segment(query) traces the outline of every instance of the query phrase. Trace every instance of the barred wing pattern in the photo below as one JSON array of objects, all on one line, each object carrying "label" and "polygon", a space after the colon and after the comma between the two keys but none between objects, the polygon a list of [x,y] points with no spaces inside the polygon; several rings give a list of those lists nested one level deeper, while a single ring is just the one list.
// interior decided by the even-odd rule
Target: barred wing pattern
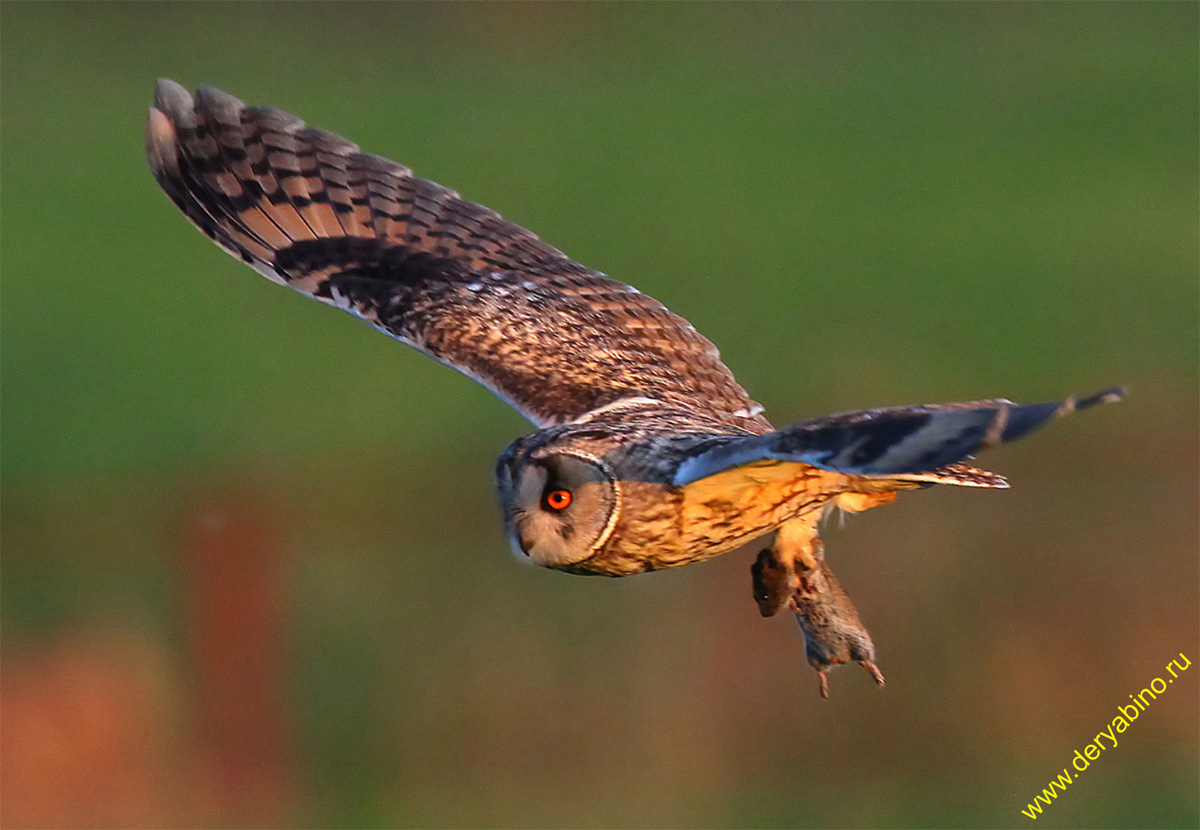
[{"label": "barred wing pattern", "polygon": [[855,411],[809,420],[763,435],[717,438],[710,449],[692,456],[677,468],[673,483],[682,487],[726,470],[763,461],[798,462],[847,475],[975,486],[1006,487],[1004,480],[994,474],[956,463],[983,449],[1019,438],[1056,418],[1100,404],[1117,402],[1126,395],[1124,387],[1116,387],[1082,398],[1074,396],[1062,401],[1022,406],[1005,399],[996,399]]},{"label": "barred wing pattern", "polygon": [[656,300],[574,262],[530,232],[387,159],[358,152],[358,146],[332,133],[305,128],[302,120],[276,109],[250,108],[220,90],[200,89],[193,98],[180,84],[160,80],[147,126],[147,154],[157,181],[183,212],[218,244],[272,280],[347,311],[485,385],[540,427],[560,424],[619,400],[638,396],[704,412],[736,431],[764,432],[770,427],[722,361],[715,346]]}]

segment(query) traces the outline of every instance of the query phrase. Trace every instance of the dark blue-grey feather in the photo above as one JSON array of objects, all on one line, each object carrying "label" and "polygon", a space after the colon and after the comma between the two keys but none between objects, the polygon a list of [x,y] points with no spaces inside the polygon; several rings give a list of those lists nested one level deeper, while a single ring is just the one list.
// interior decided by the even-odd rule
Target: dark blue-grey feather
[{"label": "dark blue-grey feather", "polygon": [[1083,399],[1073,397],[1061,402],[1020,406],[1001,399],[967,403],[941,404],[857,411],[802,422],[765,435],[731,439],[688,460],[680,467],[674,481],[678,487],[743,464],[770,459],[801,462],[823,469],[852,475],[883,476],[930,472],[962,460],[988,446],[1016,439],[1062,415],[1097,404],[1121,400],[1126,390],[1117,387]]}]

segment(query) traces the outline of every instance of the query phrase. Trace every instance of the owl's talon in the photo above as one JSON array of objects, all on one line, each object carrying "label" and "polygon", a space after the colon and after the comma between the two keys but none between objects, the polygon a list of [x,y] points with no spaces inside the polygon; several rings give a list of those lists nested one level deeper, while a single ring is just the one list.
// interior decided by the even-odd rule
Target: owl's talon
[{"label": "owl's talon", "polygon": [[829,699],[829,691],[827,673],[823,670],[818,671],[819,679],[819,692],[822,699]]},{"label": "owl's talon", "polygon": [[813,535],[807,540],[808,544],[798,549],[795,553],[795,567],[798,572],[808,573],[819,569],[820,565],[824,560],[824,544],[817,536]]}]

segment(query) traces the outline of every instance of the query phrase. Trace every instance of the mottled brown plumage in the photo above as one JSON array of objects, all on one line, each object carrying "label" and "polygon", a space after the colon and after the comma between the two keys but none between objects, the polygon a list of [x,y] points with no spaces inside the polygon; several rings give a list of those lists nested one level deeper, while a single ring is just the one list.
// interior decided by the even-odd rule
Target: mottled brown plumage
[{"label": "mottled brown plumage", "polygon": [[764,425],[753,415],[759,410],[720,360],[717,349],[688,323],[648,296],[582,266],[489,209],[462,199],[453,190],[413,177],[406,167],[358,151],[358,146],[275,109],[250,108],[219,90],[202,89],[194,97],[168,80],[159,85],[146,136],[151,166],[164,190],[190,218],[217,243],[273,279],[324,302],[350,310],[387,333],[426,352],[494,389],[539,426],[562,423],[622,398],[644,395],[686,407],[703,400],[705,410],[734,425]]},{"label": "mottled brown plumage", "polygon": [[1000,476],[959,463],[978,449],[1019,436],[1060,414],[1121,396],[1118,389],[1085,400],[1023,407],[999,400],[845,413],[774,430],[719,357],[718,350],[686,321],[639,291],[578,264],[528,231],[385,158],[361,153],[355,144],[279,110],[247,107],[227,93],[203,88],[193,96],[172,81],[160,81],[146,130],[148,159],[155,178],[179,208],[216,243],[272,280],[346,311],[486,385],[540,428],[512,443],[496,464],[505,523],[516,550],[539,564],[573,573],[619,576],[701,561],[778,531],[753,570],[755,597],[764,616],[789,606],[799,615],[810,661],[822,673],[833,664],[857,659],[881,682],[869,636],[824,559],[815,519],[832,506],[855,512],[891,501],[899,490],[941,484],[994,488],[1008,486]]}]

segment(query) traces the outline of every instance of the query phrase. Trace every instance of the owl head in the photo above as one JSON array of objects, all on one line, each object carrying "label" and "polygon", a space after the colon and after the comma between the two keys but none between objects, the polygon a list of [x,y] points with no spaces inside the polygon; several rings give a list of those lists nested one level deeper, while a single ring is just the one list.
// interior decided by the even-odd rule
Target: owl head
[{"label": "owl head", "polygon": [[500,457],[496,469],[496,477],[506,528],[514,551],[540,565],[552,568],[566,567],[585,560],[601,548],[608,539],[616,523],[620,506],[620,489],[612,470],[599,456],[581,448],[573,442],[530,440],[540,435],[536,434],[517,441]]}]

